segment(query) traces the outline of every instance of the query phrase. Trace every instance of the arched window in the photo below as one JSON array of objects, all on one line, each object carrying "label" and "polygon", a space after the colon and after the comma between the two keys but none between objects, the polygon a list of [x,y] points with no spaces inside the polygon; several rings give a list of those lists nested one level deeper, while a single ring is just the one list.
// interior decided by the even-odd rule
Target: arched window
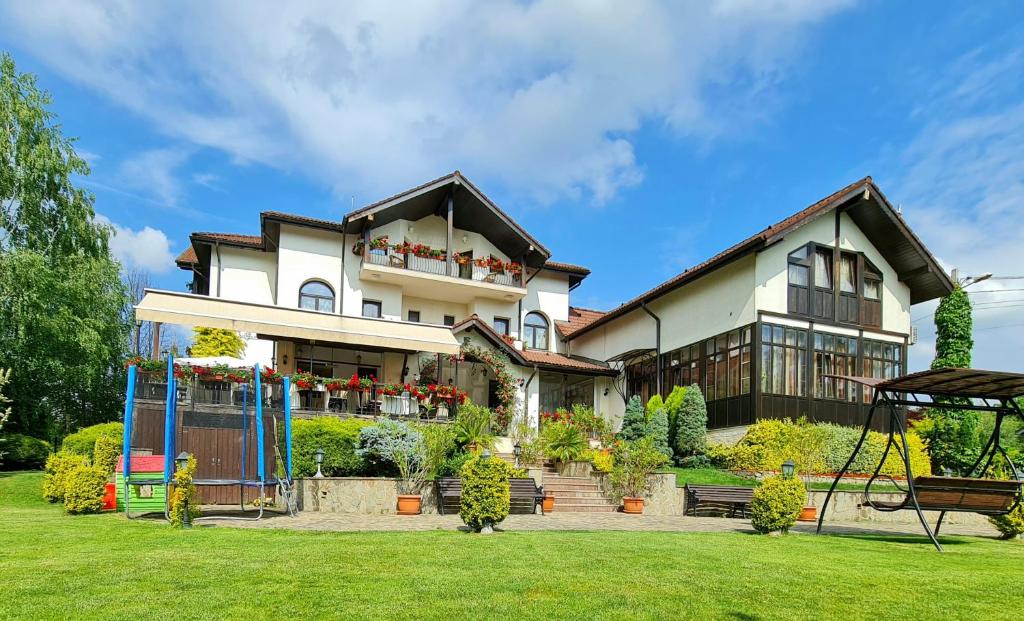
[{"label": "arched window", "polygon": [[542,314],[535,312],[531,312],[526,315],[524,322],[524,346],[531,349],[548,350],[548,323],[546,319]]},{"label": "arched window", "polygon": [[313,310],[319,312],[330,313],[334,313],[334,292],[325,282],[314,280],[301,285],[299,296],[299,307],[303,309]]}]

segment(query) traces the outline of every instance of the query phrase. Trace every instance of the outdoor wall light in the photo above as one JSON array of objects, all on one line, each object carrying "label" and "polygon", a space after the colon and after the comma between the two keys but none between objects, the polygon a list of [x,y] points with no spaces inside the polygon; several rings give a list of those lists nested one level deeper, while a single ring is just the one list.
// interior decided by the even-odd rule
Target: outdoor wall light
[{"label": "outdoor wall light", "polygon": [[520,467],[520,456],[522,451],[522,447],[518,441],[513,447],[513,453],[515,460],[515,467],[518,468]]},{"label": "outdoor wall light", "polygon": [[795,469],[795,463],[790,458],[781,465],[782,475],[787,478],[792,477],[794,473]]},{"label": "outdoor wall light", "polygon": [[178,470],[182,470],[186,468],[190,454],[184,451],[177,456],[175,460],[176,464]]},{"label": "outdoor wall light", "polygon": [[483,459],[489,459],[491,458],[491,454],[490,450],[485,448],[482,453],[482,455],[481,455]]},{"label": "outdoor wall light", "polygon": [[288,364],[288,355],[286,354],[284,354],[282,358],[283,365],[287,366]]},{"label": "outdoor wall light", "polygon": [[324,456],[324,452],[322,448],[318,448],[315,454],[315,459],[317,466],[317,471],[313,478],[324,478],[321,468]]}]

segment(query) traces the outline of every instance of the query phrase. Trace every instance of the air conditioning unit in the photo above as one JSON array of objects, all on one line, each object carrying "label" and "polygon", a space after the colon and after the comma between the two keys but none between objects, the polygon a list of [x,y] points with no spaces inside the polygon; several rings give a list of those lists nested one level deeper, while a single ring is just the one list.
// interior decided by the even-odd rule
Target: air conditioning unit
[{"label": "air conditioning unit", "polygon": [[918,326],[910,326],[910,332],[908,341],[908,345],[915,345],[918,341]]}]

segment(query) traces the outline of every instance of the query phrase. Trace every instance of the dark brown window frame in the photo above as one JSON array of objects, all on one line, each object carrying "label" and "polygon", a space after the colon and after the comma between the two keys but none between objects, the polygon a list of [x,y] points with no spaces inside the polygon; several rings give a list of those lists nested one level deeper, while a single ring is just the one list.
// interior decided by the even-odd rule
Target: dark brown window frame
[{"label": "dark brown window frame", "polygon": [[[506,317],[502,317],[495,316],[493,319],[492,326],[497,333],[508,337],[511,333],[511,322],[510,318]],[[504,322],[504,329],[499,329],[498,322]]]},{"label": "dark brown window frame", "polygon": [[[550,344],[550,327],[551,323],[545,315],[538,311],[529,311],[524,318],[523,338],[524,348],[542,351],[548,351]],[[543,346],[538,346],[537,341],[537,329],[542,327],[544,331]],[[544,325],[530,325],[529,321],[532,315],[541,319]]]},{"label": "dark brown window frame", "polygon": [[[882,273],[861,251],[847,250],[815,242],[809,242],[790,251],[787,255],[786,271],[787,281],[787,314],[814,319],[828,319],[844,325],[853,325],[880,329],[882,325],[882,303],[884,280]],[[831,287],[821,287],[817,282],[816,257],[818,253],[831,254]],[[844,257],[855,257],[854,268],[855,293],[842,291],[842,263]],[[842,298],[856,299],[854,319],[839,319],[839,308]],[[828,297],[832,301],[824,313],[815,313],[815,293]],[[806,271],[807,285],[793,283],[791,265]],[[870,298],[865,295],[868,281],[878,284],[878,299]],[[868,313],[865,303],[879,307],[872,313],[878,317],[878,322],[865,320]],[[796,256],[800,250],[805,250],[802,257]],[[806,310],[800,308],[801,298]]]},{"label": "dark brown window frame", "polygon": [[[304,310],[311,310],[315,312],[326,313],[335,313],[335,307],[336,295],[333,288],[330,284],[323,280],[318,278],[312,278],[302,283],[299,288],[298,299],[298,308]],[[323,285],[330,293],[330,297],[316,294],[304,293],[303,290],[308,286],[314,284]],[[303,302],[304,298],[314,300],[314,308],[310,309],[303,306]],[[321,310],[318,304],[322,301],[330,301],[330,310]]]},{"label": "dark brown window frame", "polygon": [[[372,300],[364,299],[362,302],[362,316],[368,318],[383,318],[383,306],[381,301],[377,300]],[[366,312],[367,305],[375,306],[377,310],[377,316],[367,315]]]}]

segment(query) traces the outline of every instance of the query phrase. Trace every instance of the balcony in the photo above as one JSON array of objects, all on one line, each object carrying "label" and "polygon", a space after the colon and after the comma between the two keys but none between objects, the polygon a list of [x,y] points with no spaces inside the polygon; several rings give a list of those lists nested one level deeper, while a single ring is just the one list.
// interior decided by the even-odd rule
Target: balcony
[{"label": "balcony", "polygon": [[360,277],[367,282],[378,282],[402,286],[405,294],[430,299],[443,299],[455,302],[467,303],[476,298],[486,298],[504,301],[517,301],[525,297],[527,291],[522,282],[522,274],[499,271],[470,262],[465,264],[451,263],[450,270],[446,260],[430,257],[417,256],[411,253],[398,253],[393,248],[368,250],[363,254],[360,273]]}]

